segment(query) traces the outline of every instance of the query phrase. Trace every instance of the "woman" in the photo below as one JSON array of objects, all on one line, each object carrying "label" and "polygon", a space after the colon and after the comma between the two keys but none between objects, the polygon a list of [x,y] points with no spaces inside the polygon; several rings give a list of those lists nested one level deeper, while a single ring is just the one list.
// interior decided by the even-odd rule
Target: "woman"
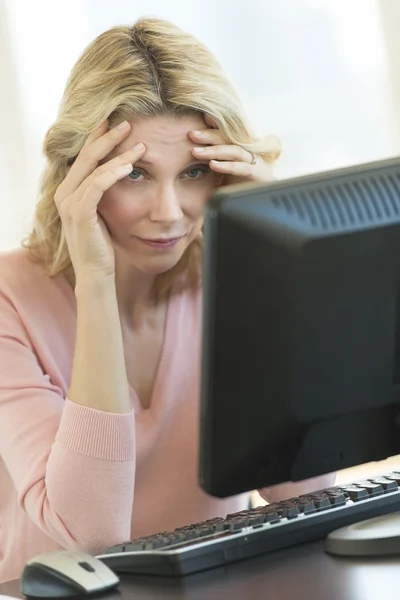
[{"label": "woman", "polygon": [[[280,149],[275,139],[257,140],[249,133],[238,98],[211,53],[195,39],[167,22],[149,18],[129,27],[116,27],[100,35],[82,54],[68,81],[57,121],[46,134],[44,149],[47,160],[33,230],[22,248],[0,257],[0,582],[18,577],[25,562],[38,553],[64,548],[78,548],[93,554],[122,541],[240,510],[249,503],[246,495],[220,500],[209,497],[197,484],[197,459],[199,383],[201,230],[204,206],[216,186],[244,179],[266,181],[272,177],[271,166]],[[263,492],[268,499],[326,486],[329,479],[320,478],[312,482]]]}]

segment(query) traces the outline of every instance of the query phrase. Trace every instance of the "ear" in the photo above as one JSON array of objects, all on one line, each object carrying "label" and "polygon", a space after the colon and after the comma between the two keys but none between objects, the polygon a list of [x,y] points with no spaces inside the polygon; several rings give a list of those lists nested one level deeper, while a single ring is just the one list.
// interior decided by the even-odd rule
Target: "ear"
[{"label": "ear", "polygon": [[204,120],[207,125],[211,128],[216,129],[218,129],[218,125],[214,119],[209,115],[208,114],[204,114]]}]

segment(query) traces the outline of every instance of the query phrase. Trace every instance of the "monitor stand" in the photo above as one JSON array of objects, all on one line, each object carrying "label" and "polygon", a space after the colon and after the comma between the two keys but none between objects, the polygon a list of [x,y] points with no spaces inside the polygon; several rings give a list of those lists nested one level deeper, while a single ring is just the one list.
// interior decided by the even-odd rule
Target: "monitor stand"
[{"label": "monitor stand", "polygon": [[349,557],[396,555],[400,555],[400,512],[394,513],[372,518],[340,528],[330,533],[325,540],[324,550],[328,553],[333,555]]}]

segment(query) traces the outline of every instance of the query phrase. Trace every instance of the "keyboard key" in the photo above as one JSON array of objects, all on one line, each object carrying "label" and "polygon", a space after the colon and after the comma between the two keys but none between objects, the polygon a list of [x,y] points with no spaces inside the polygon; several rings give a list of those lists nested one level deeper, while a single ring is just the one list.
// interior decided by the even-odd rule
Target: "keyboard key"
[{"label": "keyboard key", "polygon": [[129,542],[125,544],[124,545],[124,551],[129,552],[138,551],[142,551],[144,548],[144,544],[141,540],[137,540],[135,541]]},{"label": "keyboard key", "polygon": [[331,493],[333,494],[329,494],[329,500],[332,505],[333,506],[337,507],[338,506],[342,506],[346,504],[347,500],[345,495],[341,493],[335,493],[337,494]]},{"label": "keyboard key", "polygon": [[[229,514],[226,516],[226,520],[229,520],[238,518],[243,517],[247,517],[249,513],[256,509],[247,509],[237,513]],[[261,507],[259,508],[263,508],[265,507]]]},{"label": "keyboard key", "polygon": [[204,526],[199,526],[195,528],[195,531],[198,537],[206,537],[211,535],[215,532],[215,528],[211,525],[202,525]]},{"label": "keyboard key", "polygon": [[229,529],[229,521],[227,521],[214,525],[214,528],[216,532],[221,532],[225,531]]},{"label": "keyboard key", "polygon": [[357,482],[357,487],[358,487],[366,489],[369,495],[372,496],[380,495],[384,493],[384,491],[381,485],[380,484],[372,483],[371,481],[367,480],[365,481]]},{"label": "keyboard key", "polygon": [[275,523],[279,523],[281,521],[281,517],[275,512],[270,512],[272,513],[267,513],[265,516],[265,522],[271,523],[271,524]]},{"label": "keyboard key", "polygon": [[249,526],[253,526],[254,527],[256,525],[262,524],[265,522],[265,518],[264,515],[260,514],[257,515],[249,516],[248,520]]},{"label": "keyboard key", "polygon": [[305,514],[311,514],[317,511],[316,507],[314,503],[310,501],[302,501],[297,504],[298,507],[300,511],[301,512]]},{"label": "keyboard key", "polygon": [[149,538],[148,540],[144,542],[144,549],[150,549],[145,547],[148,546],[152,543],[156,544],[157,548],[166,547],[171,545],[172,541],[170,535],[166,536],[162,535],[160,536],[154,536],[153,538]]},{"label": "keyboard key", "polygon": [[373,483],[378,484],[383,488],[384,492],[389,492],[396,491],[398,488],[398,482],[394,480],[391,480],[385,477],[378,477],[368,480]]},{"label": "keyboard key", "polygon": [[244,527],[248,527],[249,525],[248,521],[244,519],[239,519],[231,522],[230,525],[229,530],[233,532],[237,532],[241,531]]},{"label": "keyboard key", "polygon": [[326,510],[332,508],[332,505],[328,497],[317,497],[312,499],[316,507],[317,511],[321,511]]},{"label": "keyboard key", "polygon": [[293,506],[294,507],[290,507],[284,510],[283,516],[287,518],[288,519],[292,519],[296,518],[301,514],[299,509],[298,508]]},{"label": "keyboard key", "polygon": [[386,478],[387,479],[394,482],[400,487],[400,475],[398,476],[390,474],[391,475],[387,475]]},{"label": "keyboard key", "polygon": [[343,488],[349,495],[351,500],[354,501],[358,501],[367,499],[369,496],[368,492],[366,489],[358,487],[355,485],[351,486],[347,486]]}]

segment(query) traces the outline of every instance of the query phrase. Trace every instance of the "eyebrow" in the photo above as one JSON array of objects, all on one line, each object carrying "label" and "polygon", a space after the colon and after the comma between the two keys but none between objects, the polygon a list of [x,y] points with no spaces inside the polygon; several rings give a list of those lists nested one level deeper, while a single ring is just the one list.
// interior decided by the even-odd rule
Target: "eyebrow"
[{"label": "eyebrow", "polygon": [[[209,161],[205,159],[200,159],[193,156],[192,159],[187,162],[187,165],[195,163],[204,164],[208,164]],[[146,164],[151,166],[155,166],[155,163],[152,162],[145,159],[140,159],[136,161],[135,164],[141,163],[142,164]]]},{"label": "eyebrow", "polygon": [[154,165],[154,163],[145,159],[140,159],[135,162],[137,163],[141,162],[139,163],[146,164],[152,166]]}]

